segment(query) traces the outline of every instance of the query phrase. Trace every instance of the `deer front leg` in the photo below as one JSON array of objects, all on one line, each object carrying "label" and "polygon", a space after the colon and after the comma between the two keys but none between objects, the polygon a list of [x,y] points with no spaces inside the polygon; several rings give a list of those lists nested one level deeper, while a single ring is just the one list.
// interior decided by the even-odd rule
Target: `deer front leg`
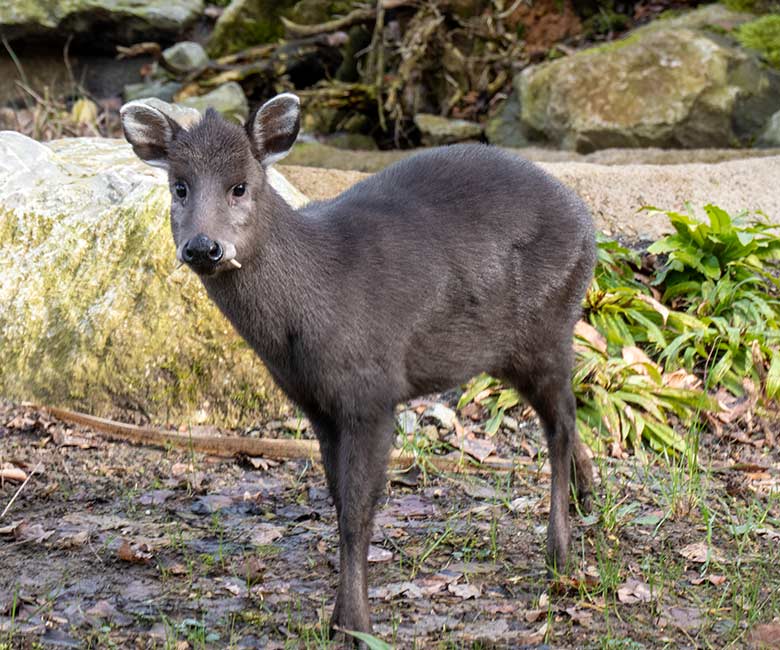
[{"label": "deer front leg", "polygon": [[331,620],[332,631],[336,628],[370,633],[371,628],[367,592],[367,557],[369,544],[372,534],[374,513],[376,504],[384,489],[389,450],[392,442],[392,412],[378,418],[369,418],[356,417],[343,424],[338,436],[338,479],[334,482],[337,486],[339,507],[338,519],[340,538],[340,574],[335,606]]}]

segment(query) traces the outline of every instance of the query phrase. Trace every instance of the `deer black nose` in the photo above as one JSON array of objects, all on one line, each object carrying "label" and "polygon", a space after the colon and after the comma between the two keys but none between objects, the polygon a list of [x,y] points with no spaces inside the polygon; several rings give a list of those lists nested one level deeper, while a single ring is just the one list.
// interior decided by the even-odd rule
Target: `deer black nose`
[{"label": "deer black nose", "polygon": [[223,256],[223,250],[221,245],[204,234],[200,233],[185,243],[182,252],[182,259],[193,268],[196,272],[203,273],[212,272]]}]

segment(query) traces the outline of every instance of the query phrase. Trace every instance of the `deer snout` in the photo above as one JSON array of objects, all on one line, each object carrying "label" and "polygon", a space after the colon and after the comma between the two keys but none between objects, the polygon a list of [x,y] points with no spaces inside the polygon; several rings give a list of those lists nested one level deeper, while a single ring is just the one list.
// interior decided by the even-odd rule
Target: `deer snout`
[{"label": "deer snout", "polygon": [[204,234],[200,233],[185,243],[182,249],[182,260],[198,273],[206,274],[212,273],[223,257],[224,253],[223,249],[219,242],[212,240]]}]

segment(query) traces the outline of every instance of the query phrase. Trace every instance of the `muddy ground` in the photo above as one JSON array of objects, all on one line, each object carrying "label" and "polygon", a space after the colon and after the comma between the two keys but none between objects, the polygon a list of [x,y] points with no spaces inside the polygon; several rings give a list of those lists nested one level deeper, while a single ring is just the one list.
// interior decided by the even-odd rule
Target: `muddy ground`
[{"label": "muddy ground", "polygon": [[[393,475],[378,515],[371,555],[370,594],[376,635],[396,648],[777,648],[780,637],[780,461],[774,422],[753,420],[720,437],[703,433],[700,466],[655,457],[646,465],[633,459],[597,458],[598,496],[593,516],[573,515],[573,577],[548,582],[543,557],[550,477],[539,427],[532,415],[517,408],[495,439],[496,455],[518,459],[515,475],[485,472],[467,475]],[[321,467],[308,461],[228,460],[104,441],[96,432],[58,422],[30,408],[4,404],[0,408],[0,467],[33,476],[20,491],[20,481],[4,480],[0,490],[0,572],[0,648],[335,648],[325,634],[336,582],[337,530]],[[460,414],[478,433],[481,413]],[[437,437],[436,423],[421,421],[427,436]]]}]

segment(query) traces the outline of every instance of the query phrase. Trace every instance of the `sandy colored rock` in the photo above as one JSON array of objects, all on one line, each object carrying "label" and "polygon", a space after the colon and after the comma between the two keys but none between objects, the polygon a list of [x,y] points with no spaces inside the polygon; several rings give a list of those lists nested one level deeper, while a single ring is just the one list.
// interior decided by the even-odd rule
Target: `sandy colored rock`
[{"label": "sandy colored rock", "polygon": [[[697,163],[658,165],[607,165],[582,162],[552,162],[538,163],[545,169],[578,192],[591,209],[598,227],[608,234],[635,240],[655,239],[671,230],[668,219],[662,215],[639,211],[643,206],[650,205],[665,209],[684,210],[686,201],[699,208],[711,202],[735,214],[743,210],[763,210],[774,223],[780,224],[780,194],[776,187],[780,172],[780,155],[708,164]],[[334,196],[367,175],[358,172],[297,167],[284,167],[285,176],[309,198],[320,200]]]},{"label": "sandy colored rock", "polygon": [[[504,147],[513,153],[535,162],[584,162],[608,165],[641,165],[645,164],[664,165],[696,163],[714,163],[747,158],[762,158],[780,155],[780,141],[777,146],[757,149],[713,148],[687,150],[652,148],[610,148],[586,154],[569,151],[538,147]],[[366,172],[376,172],[393,163],[414,154],[415,150],[349,151],[316,142],[298,142],[283,163],[291,165]]]}]

